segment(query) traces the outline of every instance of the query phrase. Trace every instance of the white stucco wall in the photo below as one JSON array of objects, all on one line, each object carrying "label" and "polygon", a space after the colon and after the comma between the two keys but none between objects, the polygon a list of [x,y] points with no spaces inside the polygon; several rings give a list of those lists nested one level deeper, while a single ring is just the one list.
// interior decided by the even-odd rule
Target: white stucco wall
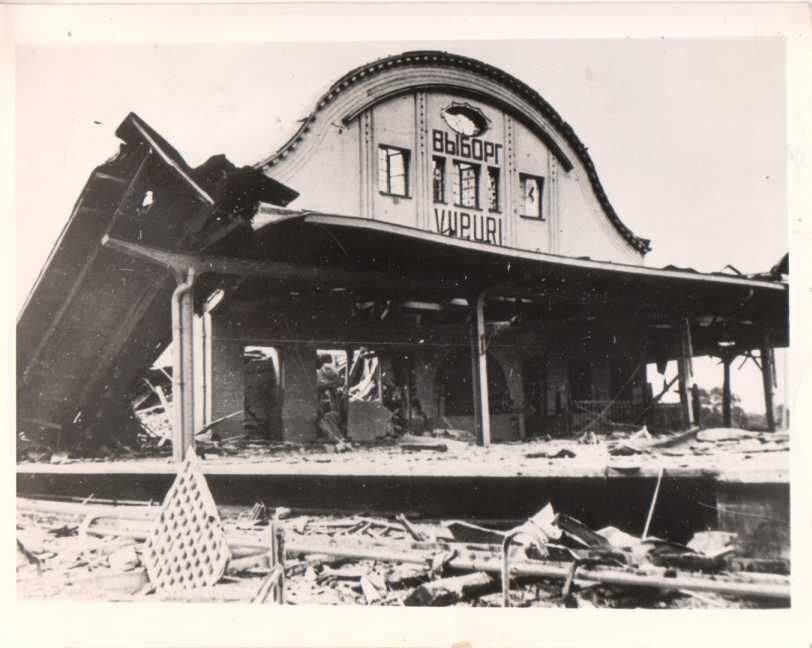
[{"label": "white stucco wall", "polygon": [[[468,71],[411,68],[389,72],[350,86],[319,112],[296,143],[266,169],[271,176],[294,187],[301,194],[291,207],[388,222],[473,241],[475,234],[473,226],[466,230],[462,224],[476,221],[483,233],[485,219],[498,224],[499,236],[483,242],[527,250],[641,265],[644,257],[623,237],[604,209],[572,143],[524,97]],[[476,138],[500,147],[500,161],[470,158],[450,151],[437,152],[432,136],[439,130],[453,138],[458,136],[441,113],[452,104],[465,104],[481,111],[488,120],[488,128]],[[381,144],[409,150],[409,189],[406,197],[384,195],[379,190],[378,151]],[[462,159],[480,165],[479,208],[455,206],[452,195],[453,161]],[[543,178],[543,219],[524,218],[521,173]],[[441,154],[446,160],[445,204],[434,204],[432,188],[432,156]],[[489,165],[499,167],[499,211],[489,212],[486,173]],[[436,209],[465,213],[464,220],[447,221],[440,228]],[[448,85],[465,86],[465,90],[444,89]]]}]

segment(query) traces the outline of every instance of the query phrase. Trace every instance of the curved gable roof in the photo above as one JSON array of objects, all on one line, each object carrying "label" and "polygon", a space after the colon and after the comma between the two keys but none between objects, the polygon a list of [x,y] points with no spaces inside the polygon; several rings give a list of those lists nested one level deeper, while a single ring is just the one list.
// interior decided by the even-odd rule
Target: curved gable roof
[{"label": "curved gable roof", "polygon": [[347,89],[393,68],[420,67],[462,68],[471,71],[503,86],[521,96],[542,114],[570,146],[585,169],[594,193],[605,214],[615,228],[632,247],[643,255],[651,250],[651,241],[636,235],[623,223],[611,204],[598,176],[593,162],[586,147],[576,134],[574,130],[540,94],[522,81],[498,68],[475,59],[440,51],[425,50],[408,52],[383,58],[354,68],[339,79],[319,98],[314,109],[306,116],[293,136],[272,155],[254,166],[265,169],[273,166],[288,155],[307,136],[319,112],[332,102]]}]

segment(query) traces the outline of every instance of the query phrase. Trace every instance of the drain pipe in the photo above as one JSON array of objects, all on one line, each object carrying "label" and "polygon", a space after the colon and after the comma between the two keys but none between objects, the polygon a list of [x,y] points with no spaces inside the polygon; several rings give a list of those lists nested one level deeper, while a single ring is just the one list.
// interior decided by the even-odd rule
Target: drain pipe
[{"label": "drain pipe", "polygon": [[173,390],[173,462],[180,463],[185,459],[187,446],[194,444],[194,433],[193,429],[194,409],[192,389],[193,371],[192,325],[193,321],[193,289],[195,278],[195,268],[188,268],[186,282],[181,282],[182,275],[178,277],[179,282],[173,293],[171,301],[172,322],[173,368],[172,386]]},{"label": "drain pipe", "polygon": [[202,400],[201,411],[200,426],[207,426],[211,421],[211,413],[209,407],[210,400],[209,395],[209,372],[210,362],[208,344],[209,332],[211,325],[211,316],[210,311],[206,308],[203,313],[201,320],[201,342],[202,350],[200,357],[202,365],[200,374],[201,376],[201,383],[200,396]]}]

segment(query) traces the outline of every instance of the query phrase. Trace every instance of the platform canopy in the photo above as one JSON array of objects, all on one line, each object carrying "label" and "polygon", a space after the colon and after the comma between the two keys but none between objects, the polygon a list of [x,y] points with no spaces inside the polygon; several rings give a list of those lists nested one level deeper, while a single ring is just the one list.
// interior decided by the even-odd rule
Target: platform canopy
[{"label": "platform canopy", "polygon": [[[658,334],[669,337],[669,328],[686,317],[692,322],[695,355],[716,354],[720,348],[738,347],[741,351],[760,347],[764,329],[770,330],[775,347],[788,345],[788,286],[780,274],[768,272],[751,276],[724,273],[706,273],[673,267],[655,268],[529,252],[458,239],[389,223],[321,213],[265,208],[254,217],[253,231],[213,249],[211,259],[239,259],[258,263],[274,261],[263,268],[257,264],[254,275],[234,266],[232,272],[244,275],[236,290],[246,296],[274,290],[312,290],[314,286],[352,289],[363,297],[430,300],[443,304],[474,299],[485,291],[493,310],[501,303],[520,301],[525,319],[583,322],[599,319],[612,321],[645,320],[656,342]],[[268,284],[267,279],[276,275],[285,280],[282,285]],[[275,271],[272,263],[290,265],[281,277],[282,265]],[[216,268],[223,274],[229,274],[226,262]],[[210,277],[210,287],[219,283]]]}]

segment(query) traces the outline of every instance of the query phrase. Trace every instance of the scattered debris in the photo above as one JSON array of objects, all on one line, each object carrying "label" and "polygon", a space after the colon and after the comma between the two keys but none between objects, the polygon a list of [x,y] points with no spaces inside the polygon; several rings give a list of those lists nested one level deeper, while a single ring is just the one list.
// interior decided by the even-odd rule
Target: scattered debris
[{"label": "scattered debris", "polygon": [[546,458],[550,459],[569,458],[576,458],[576,453],[566,448],[563,448],[557,452],[552,454],[545,452],[540,452],[524,454],[526,458]]},{"label": "scattered debris", "polygon": [[66,464],[72,461],[69,457],[68,452],[56,452],[51,454],[50,459],[50,464]]},{"label": "scattered debris", "polygon": [[[722,532],[698,532],[687,546],[650,537],[645,540],[613,526],[595,531],[582,522],[547,505],[526,522],[510,529],[488,528],[458,519],[435,524],[411,522],[405,515],[389,518],[357,515],[348,517],[299,515],[283,508],[270,509],[262,504],[224,516],[214,509],[227,546],[228,569],[197,589],[168,588],[150,575],[150,547],[165,546],[153,535],[173,510],[169,496],[163,507],[118,506],[64,502],[43,502],[18,508],[18,592],[24,597],[62,596],[111,600],[247,601],[300,604],[536,606],[567,607],[741,607],[789,604],[788,563],[744,562],[735,556],[735,536]],[[75,520],[87,515],[90,506],[96,521],[80,535],[60,531],[76,528]],[[510,589],[501,592],[503,557],[509,557]],[[206,529],[215,522],[187,510],[185,515]],[[186,524],[176,517],[179,530]]]},{"label": "scattered debris", "polygon": [[696,441],[703,443],[715,443],[740,441],[744,439],[756,439],[764,435],[763,433],[735,428],[712,428],[699,431],[696,435]]},{"label": "scattered debris", "polygon": [[[788,604],[790,561],[739,556],[736,535],[720,531],[698,531],[686,546],[648,535],[662,475],[655,490],[642,538],[616,526],[596,530],[548,503],[529,520],[488,521],[450,520],[429,523],[414,512],[368,515],[306,514],[263,502],[227,515],[216,507],[198,468],[187,464],[162,507],[132,505],[148,503],[72,498],[32,505],[30,501],[17,500],[18,592],[28,598],[67,595],[74,598],[245,601],[303,604],[529,606],[602,607],[737,607]],[[607,469],[630,474],[676,464],[664,456],[711,456],[715,453],[788,451],[786,434],[723,430],[652,435],[644,427],[634,433],[584,434],[576,456],[571,441],[549,439],[504,446],[492,461],[516,458],[568,459],[567,468],[593,457],[629,456],[627,460],[608,460]],[[236,453],[253,461],[348,461],[337,453],[353,451],[354,462],[361,453],[409,462],[458,461],[473,454],[471,433],[457,430],[444,420],[446,427],[424,424],[418,436],[411,427],[366,444],[338,438],[310,443],[274,442],[242,435],[221,439],[212,428],[197,437],[201,452],[219,462]],[[168,438],[144,433],[142,447],[134,449],[113,443],[95,450],[98,455],[116,457],[164,456],[172,451]],[[76,459],[28,438],[18,445],[18,457],[57,463]],[[161,547],[184,583],[156,571]],[[509,563],[510,587],[501,591],[504,560]],[[285,535],[276,543],[269,538],[271,528]],[[159,402],[148,415],[166,416]]]},{"label": "scattered debris", "polygon": [[738,534],[724,531],[704,531],[695,533],[692,539],[688,542],[687,547],[694,551],[705,554],[709,556],[715,556],[724,555],[735,550],[735,542]]}]

